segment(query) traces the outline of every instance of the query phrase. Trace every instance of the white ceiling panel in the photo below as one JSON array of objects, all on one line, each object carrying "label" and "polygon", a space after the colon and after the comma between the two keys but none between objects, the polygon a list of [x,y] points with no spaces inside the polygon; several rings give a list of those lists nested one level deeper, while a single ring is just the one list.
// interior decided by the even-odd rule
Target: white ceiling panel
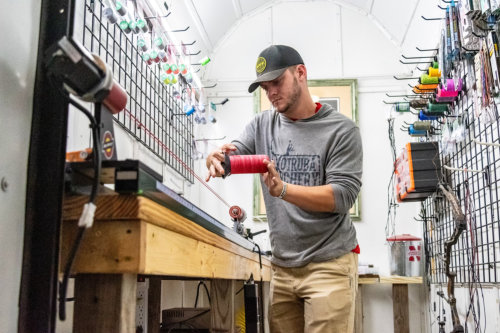
[{"label": "white ceiling panel", "polygon": [[[282,44],[289,45],[297,49],[302,56],[309,71],[308,77],[311,79],[321,78],[326,75],[331,76],[339,76],[341,73],[341,65],[342,61],[340,51],[341,47],[339,6],[334,3],[315,1],[317,2],[287,2],[277,5],[272,8],[273,16],[273,44]],[[320,68],[314,65],[316,63],[328,63],[328,68]],[[296,13],[310,13],[310,15],[303,15],[297,16]]]},{"label": "white ceiling panel", "polygon": [[216,43],[226,33],[237,20],[238,18],[233,5],[233,0],[219,0],[215,1],[199,0],[192,0],[198,16],[213,47]]},{"label": "white ceiling panel", "polygon": [[[255,65],[259,52],[268,46],[272,43],[270,36],[271,26],[271,10],[269,9],[260,14],[252,17],[242,22],[226,41],[223,49],[215,54],[210,65],[208,67],[203,79],[208,81],[227,80],[237,80],[243,78],[250,84],[255,75]],[[229,67],[228,64],[234,64],[236,58],[238,66],[233,66]]]},{"label": "white ceiling panel", "polygon": [[372,4],[373,2],[374,4],[375,0],[338,0],[339,4],[348,6],[352,7],[356,7],[365,12],[369,13],[371,9]]},{"label": "white ceiling panel", "polygon": [[243,13],[243,15],[247,14],[258,8],[267,4],[275,1],[269,0],[233,0],[239,2],[241,8]]},{"label": "white ceiling panel", "polygon": [[[342,44],[344,75],[346,77],[356,77],[386,75],[393,75],[405,70],[404,66],[400,64],[398,60],[400,55],[399,50],[384,34],[381,30],[376,28],[372,21],[366,16],[352,10],[342,8],[341,12],[342,20]],[[394,64],[389,67],[388,64]]]},{"label": "white ceiling panel", "polygon": [[[417,0],[375,0],[372,10],[372,14],[381,26],[383,26],[396,40],[398,44],[402,43],[416,6],[419,1]],[[430,0],[422,0],[426,2]]]}]

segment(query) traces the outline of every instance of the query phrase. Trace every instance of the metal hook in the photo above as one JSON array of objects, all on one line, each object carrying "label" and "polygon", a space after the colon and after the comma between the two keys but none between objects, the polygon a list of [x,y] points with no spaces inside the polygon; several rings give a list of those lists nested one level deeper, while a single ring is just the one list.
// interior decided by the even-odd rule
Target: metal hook
[{"label": "metal hook", "polygon": [[[484,30],[481,26],[477,25],[475,26],[480,30],[484,32],[488,32],[493,31],[495,30],[490,28],[485,29]],[[485,20],[483,21],[487,23],[485,24],[489,24],[487,20],[486,22]],[[483,38],[485,37],[487,36],[483,36]],[[472,33],[474,34],[473,30]]]},{"label": "metal hook", "polygon": [[201,53],[201,50],[195,53],[188,53],[184,55],[189,56],[197,55]]},{"label": "metal hook", "polygon": [[181,42],[181,44],[168,44],[171,46],[191,46],[196,43],[196,40],[192,41],[194,42],[188,43]]},{"label": "metal hook", "polygon": [[[486,36],[479,35],[472,30],[471,29],[471,33],[476,37],[481,38],[485,38]],[[483,29],[480,30],[484,31]],[[480,29],[479,26],[478,28]]]},{"label": "metal hook", "polygon": [[446,6],[445,8],[444,8],[439,5],[437,5],[437,7],[443,10],[447,10]]},{"label": "metal hook", "polygon": [[164,18],[168,17],[171,13],[170,11],[167,15],[157,16],[146,17],[143,19],[153,19]]},{"label": "metal hook", "polygon": [[384,99],[383,102],[385,104],[391,105],[393,104],[397,104],[401,102],[386,102]]},{"label": "metal hook", "polygon": [[409,80],[418,79],[418,77],[409,77],[405,78],[394,76],[393,75],[394,79],[399,80]]},{"label": "metal hook", "polygon": [[417,66],[416,68],[420,71],[425,72],[429,71],[427,70],[429,69],[421,69],[421,68]]},{"label": "metal hook", "polygon": [[404,55],[400,55],[405,59],[422,59],[433,58],[434,61],[437,61],[437,57],[435,56],[419,56],[411,57],[407,57]]},{"label": "metal hook", "polygon": [[387,93],[386,92],[386,96],[389,97],[410,97],[408,98],[417,97],[422,97],[419,95],[391,95]]},{"label": "metal hook", "polygon": [[168,32],[183,32],[187,31],[190,27],[191,26],[187,26],[185,29],[181,29],[171,30]]},{"label": "metal hook", "polygon": [[462,46],[461,47],[464,51],[472,53],[479,52],[479,50],[477,50],[473,49],[473,50],[465,48],[466,47]]},{"label": "metal hook", "polygon": [[204,86],[200,88],[213,88],[218,85],[217,84],[216,82],[215,84],[214,84],[210,86]]},{"label": "metal hook", "polygon": [[402,60],[398,60],[401,62],[399,63],[406,64],[429,64],[433,63],[431,61],[423,62],[403,62]]},{"label": "metal hook", "polygon": [[442,20],[445,18],[427,18],[423,16],[421,16],[424,20],[428,21],[437,20]]},{"label": "metal hook", "polygon": [[432,51],[439,51],[439,50],[438,48],[428,49],[421,49],[418,47],[416,47],[417,50],[421,52]]}]

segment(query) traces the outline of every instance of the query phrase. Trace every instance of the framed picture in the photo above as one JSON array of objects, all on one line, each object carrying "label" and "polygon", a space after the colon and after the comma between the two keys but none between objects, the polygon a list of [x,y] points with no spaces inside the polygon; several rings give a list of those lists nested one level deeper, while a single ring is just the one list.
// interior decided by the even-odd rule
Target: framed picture
[{"label": "framed picture", "polygon": [[[357,80],[353,79],[340,79],[336,80],[312,80],[308,81],[309,90],[312,96],[314,101],[323,104],[329,104],[338,112],[340,112],[350,118],[356,123],[358,123],[357,110]],[[260,181],[260,175],[255,175],[254,182],[254,220],[259,221],[267,221],[265,208]],[[262,89],[260,88],[254,92],[254,109],[256,113],[270,109],[270,103]],[[350,211],[350,215],[353,221],[360,221],[360,200],[359,195]]]}]

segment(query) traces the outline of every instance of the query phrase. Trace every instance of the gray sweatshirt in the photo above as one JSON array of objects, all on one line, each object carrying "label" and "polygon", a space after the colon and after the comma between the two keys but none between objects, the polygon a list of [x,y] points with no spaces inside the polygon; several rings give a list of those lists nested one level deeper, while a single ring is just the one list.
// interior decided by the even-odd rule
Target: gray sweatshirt
[{"label": "gray sweatshirt", "polygon": [[276,162],[277,169],[282,180],[287,183],[307,186],[332,185],[335,201],[335,211],[331,213],[306,211],[281,199],[271,196],[261,178],[261,182],[269,225],[273,257],[272,262],[277,265],[285,267],[299,267],[311,262],[320,262],[339,257],[353,250],[357,244],[355,229],[350,219],[349,212],[360,190],[362,171],[362,146],[359,129],[354,122],[325,104],[310,118],[294,121],[274,111],[265,111],[257,115],[246,127],[240,137],[232,142],[238,149],[236,154],[266,154]]}]

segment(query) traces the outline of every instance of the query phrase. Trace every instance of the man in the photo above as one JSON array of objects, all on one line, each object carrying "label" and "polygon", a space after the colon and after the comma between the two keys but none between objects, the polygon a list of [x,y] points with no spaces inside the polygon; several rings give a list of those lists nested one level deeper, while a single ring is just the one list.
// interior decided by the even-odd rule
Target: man
[{"label": "man", "polygon": [[362,162],[362,145],[358,127],[348,118],[334,111],[332,107],[313,102],[307,86],[307,70],[301,57],[295,49],[282,45],[272,45],[260,53],[256,67],[257,78],[247,90],[252,93],[258,86],[263,88],[272,105],[272,110],[260,113],[247,126],[239,138],[211,153],[206,161],[209,172],[208,179],[221,176],[224,172],[221,163],[224,159],[224,153],[251,154],[267,154],[272,161],[264,161],[269,171],[262,176],[261,182],[269,191],[263,191],[269,225],[272,250],[272,272],[269,314],[271,332],[293,333],[298,332],[352,332],[354,323],[354,304],[357,287],[357,247],[356,233],[349,216],[349,210],[354,203],[361,186]]}]

